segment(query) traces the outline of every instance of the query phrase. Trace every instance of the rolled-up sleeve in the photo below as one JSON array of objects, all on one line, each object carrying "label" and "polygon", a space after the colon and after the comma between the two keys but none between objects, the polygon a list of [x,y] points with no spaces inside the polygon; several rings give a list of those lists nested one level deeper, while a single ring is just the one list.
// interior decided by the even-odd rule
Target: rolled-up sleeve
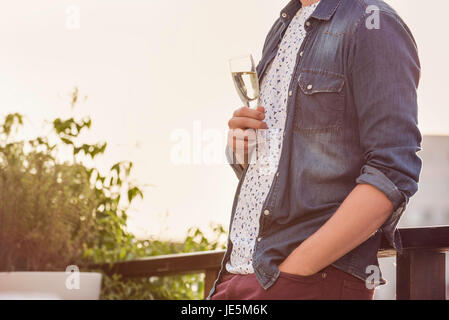
[{"label": "rolled-up sleeve", "polygon": [[420,76],[420,65],[415,41],[409,30],[396,14],[389,12],[380,12],[380,29],[368,29],[363,20],[353,34],[350,55],[350,78],[359,125],[360,143],[364,153],[365,162],[356,181],[360,184],[370,184],[384,193],[394,205],[394,212],[384,224],[381,229],[392,246],[401,253],[402,244],[396,227],[410,199],[417,191],[422,162],[417,153],[421,148],[422,137],[418,127],[417,89]]},{"label": "rolled-up sleeve", "polygon": [[242,166],[238,162],[235,158],[234,154],[232,150],[229,146],[226,146],[225,153],[227,160],[231,167],[234,171],[239,181],[242,176],[244,170]]}]

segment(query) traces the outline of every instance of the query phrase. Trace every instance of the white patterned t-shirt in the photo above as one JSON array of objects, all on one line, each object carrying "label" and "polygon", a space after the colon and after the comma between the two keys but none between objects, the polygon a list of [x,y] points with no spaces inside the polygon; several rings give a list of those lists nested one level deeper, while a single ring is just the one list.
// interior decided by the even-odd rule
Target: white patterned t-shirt
[{"label": "white patterned t-shirt", "polygon": [[318,4],[318,2],[310,6],[303,7],[298,11],[289,25],[281,42],[276,56],[267,70],[266,74],[261,83],[260,105],[265,107],[266,119],[268,128],[264,143],[258,145],[258,160],[250,164],[241,187],[230,235],[233,246],[230,259],[226,265],[226,270],[231,273],[240,274],[253,274],[252,257],[259,232],[259,221],[263,206],[277,171],[282,148],[283,136],[285,126],[287,101],[289,97],[289,88],[296,63],[298,53],[306,34],[304,24],[313,12]]}]

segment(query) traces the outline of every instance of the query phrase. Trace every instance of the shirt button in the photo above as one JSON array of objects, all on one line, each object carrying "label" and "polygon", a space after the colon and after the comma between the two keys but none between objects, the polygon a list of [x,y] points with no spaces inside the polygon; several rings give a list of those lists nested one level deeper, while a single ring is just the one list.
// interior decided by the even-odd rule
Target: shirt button
[{"label": "shirt button", "polygon": [[256,240],[259,242],[261,242],[262,238],[263,237],[260,237]]},{"label": "shirt button", "polygon": [[312,90],[313,86],[314,85],[309,84],[307,87],[308,90]]},{"label": "shirt button", "polygon": [[304,24],[308,27],[312,24],[310,23],[312,22],[308,21]]},{"label": "shirt button", "polygon": [[289,96],[292,96],[293,95],[293,91],[289,91]]},{"label": "shirt button", "polygon": [[270,211],[269,210],[265,210],[264,213],[265,217],[266,216],[270,215]]},{"label": "shirt button", "polygon": [[278,171],[276,174],[276,177],[279,177],[280,173]]},{"label": "shirt button", "polygon": [[282,13],[282,17],[285,18],[287,18],[288,15],[286,13]]},{"label": "shirt button", "polygon": [[327,273],[323,272],[322,274],[322,278],[325,279],[327,277]]},{"label": "shirt button", "polygon": [[304,52],[305,51],[301,51],[300,53],[300,57],[302,57]]}]

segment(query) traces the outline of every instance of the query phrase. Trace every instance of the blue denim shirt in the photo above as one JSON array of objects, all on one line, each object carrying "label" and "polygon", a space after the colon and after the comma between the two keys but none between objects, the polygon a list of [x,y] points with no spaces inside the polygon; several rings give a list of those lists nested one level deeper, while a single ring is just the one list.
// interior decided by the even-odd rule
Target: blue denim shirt
[{"label": "blue denim shirt", "polygon": [[[369,184],[383,192],[394,204],[394,212],[381,228],[366,241],[334,263],[334,266],[363,280],[368,279],[367,266],[378,266],[377,254],[383,235],[399,253],[403,247],[396,226],[409,200],[417,191],[422,162],[417,153],[421,148],[422,137],[417,125],[417,91],[420,75],[420,65],[415,41],[409,29],[394,10],[381,0],[322,0],[306,24],[307,35],[303,42],[290,86],[292,94],[288,102],[285,132],[278,173],[274,179],[262,211],[270,214],[260,214],[260,229],[253,256],[253,265],[256,277],[263,288],[267,289],[274,284],[280,273],[278,266],[296,247],[319,229],[335,212],[357,184]],[[285,7],[269,32],[264,45],[262,57],[257,69],[260,80],[277,52],[278,46],[291,20],[302,5],[299,0],[293,0]],[[239,164],[230,163],[240,180],[235,197],[231,218],[231,230],[240,188],[246,173]],[[208,297],[213,294],[232,250],[232,242],[228,239],[228,245],[218,277]],[[379,28],[372,28],[375,23],[376,14],[379,18]],[[232,151],[227,149],[228,159],[232,159]],[[386,281],[380,275],[380,285]]]}]

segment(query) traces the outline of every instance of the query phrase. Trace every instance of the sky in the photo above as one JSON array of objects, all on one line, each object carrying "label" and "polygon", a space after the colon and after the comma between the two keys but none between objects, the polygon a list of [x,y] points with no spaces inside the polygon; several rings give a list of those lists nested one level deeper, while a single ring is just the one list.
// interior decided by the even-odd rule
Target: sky
[{"label": "sky", "polygon": [[[272,24],[288,1],[262,0],[188,0],[166,1],[144,0],[38,0],[1,0],[0,23],[0,118],[12,111],[24,114],[33,133],[39,132],[42,121],[74,113],[78,116],[90,115],[94,125],[86,139],[93,141],[107,141],[109,145],[106,155],[97,164],[104,169],[118,161],[129,160],[134,162],[133,180],[143,187],[145,197],[132,207],[129,229],[141,238],[150,236],[176,240],[182,239],[189,227],[200,227],[206,230],[211,221],[228,226],[237,180],[232,171],[223,161],[208,161],[207,154],[216,154],[217,150],[207,147],[214,141],[223,141],[218,152],[224,150],[227,121],[235,110],[241,105],[232,83],[227,59],[251,52],[259,61],[264,40]],[[449,45],[443,36],[447,30],[446,14],[449,10],[449,2],[442,0],[434,0],[430,6],[418,0],[389,0],[391,4],[405,20],[417,40],[422,66],[422,76],[419,91],[419,126],[424,134],[449,134],[449,112],[446,95],[449,88]],[[67,98],[75,86],[89,98],[71,112]],[[184,163],[175,163],[173,154],[181,141],[185,142],[191,154],[184,153]]]}]

